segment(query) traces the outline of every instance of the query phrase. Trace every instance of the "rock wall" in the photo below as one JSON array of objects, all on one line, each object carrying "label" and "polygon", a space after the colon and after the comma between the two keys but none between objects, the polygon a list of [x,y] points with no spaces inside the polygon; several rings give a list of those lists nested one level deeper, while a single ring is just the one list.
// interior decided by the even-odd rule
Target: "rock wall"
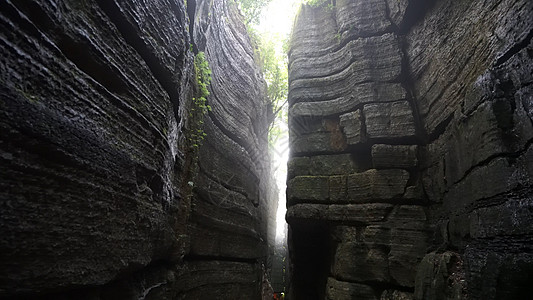
[{"label": "rock wall", "polygon": [[[269,188],[270,170],[266,145],[267,111],[263,81],[253,62],[253,51],[237,9],[231,1],[119,1],[99,0],[77,1],[19,1],[1,0],[0,5],[0,168],[0,298],[51,299],[252,299],[259,298],[268,242],[274,228],[266,223],[273,215],[276,202]],[[205,51],[212,70],[212,83],[208,103],[212,109],[203,120],[191,120],[197,88],[193,61],[196,51]],[[200,148],[192,144],[192,130],[204,131],[206,135]]]},{"label": "rock wall", "polygon": [[533,229],[528,222],[532,216],[532,115],[533,3],[529,1],[478,1],[336,0],[317,7],[303,6],[295,22],[289,55],[289,119],[291,154],[289,163],[287,220],[290,226],[289,247],[292,273],[291,297],[297,299],[524,299],[533,271],[531,251]]}]

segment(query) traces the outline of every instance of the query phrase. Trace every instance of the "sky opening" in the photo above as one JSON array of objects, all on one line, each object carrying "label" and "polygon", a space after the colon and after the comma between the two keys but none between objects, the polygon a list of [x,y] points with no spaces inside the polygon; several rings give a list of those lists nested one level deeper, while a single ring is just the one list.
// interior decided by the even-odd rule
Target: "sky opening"
[{"label": "sky opening", "polygon": [[[276,51],[283,52],[283,42],[288,40],[293,24],[294,18],[302,0],[273,0],[268,6],[263,9],[259,25],[256,27],[259,34],[272,36],[276,42]],[[271,150],[273,158],[275,173],[275,178],[279,192],[279,197],[278,208],[276,216],[276,242],[280,243],[286,240],[286,224],[285,220],[286,206],[286,197],[285,192],[286,188],[287,164],[289,154],[288,125],[284,120],[277,119],[278,125],[282,130],[282,134],[274,144]],[[283,109],[287,110],[287,104]]]}]

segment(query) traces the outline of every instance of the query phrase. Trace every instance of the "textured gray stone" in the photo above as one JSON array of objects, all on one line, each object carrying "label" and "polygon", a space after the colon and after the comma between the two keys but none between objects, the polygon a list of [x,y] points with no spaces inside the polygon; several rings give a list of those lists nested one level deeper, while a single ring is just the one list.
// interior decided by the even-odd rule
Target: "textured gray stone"
[{"label": "textured gray stone", "polygon": [[343,205],[305,204],[297,204],[288,208],[286,217],[289,224],[292,222],[304,220],[326,221],[337,222],[357,222],[366,223],[383,221],[387,216],[393,207],[391,204],[379,203],[372,203],[370,204],[347,204]]},{"label": "textured gray stone", "polygon": [[338,175],[354,173],[360,170],[361,168],[354,158],[352,154],[340,154],[338,155],[320,155],[308,157],[294,157],[289,160],[288,165],[288,179],[291,179],[296,176],[302,176],[309,175],[313,176],[322,175]]},{"label": "textured gray stone", "polygon": [[467,296],[466,292],[465,277],[463,266],[463,258],[457,253],[448,251],[443,253],[438,253],[432,252],[426,255],[421,262],[416,275],[415,299],[442,299],[443,295],[447,295],[448,299],[465,299]]},{"label": "textured gray stone", "polygon": [[355,145],[363,143],[366,141],[365,134],[360,112],[359,110],[353,112],[341,115],[340,118],[340,125],[342,130],[346,137],[347,144],[351,145]]},{"label": "textured gray stone", "polygon": [[409,3],[409,1],[407,0],[387,0],[386,2],[388,7],[389,17],[394,25],[399,28],[403,23],[406,10]]},{"label": "textured gray stone", "polygon": [[416,132],[413,113],[409,104],[406,100],[401,102],[379,104],[373,104],[365,105],[363,111],[366,127],[366,132],[369,139],[384,139],[407,138],[415,138]]},{"label": "textured gray stone", "polygon": [[261,284],[257,275],[260,271],[256,265],[242,262],[218,261],[194,261],[192,262],[187,262],[183,268],[175,276],[174,281],[174,285],[171,291],[180,294],[183,299],[237,299],[241,298],[248,299],[259,299],[261,295],[258,288]]},{"label": "textured gray stone", "polygon": [[370,300],[374,300],[378,298],[375,295],[375,290],[371,287],[367,285],[355,283],[340,281],[333,278],[329,277],[327,282],[326,291],[326,299],[331,300],[346,300],[353,299]]},{"label": "textured gray stone", "polygon": [[[327,100],[323,100],[325,93],[329,93],[329,91],[319,91],[314,95],[307,88],[303,94],[295,93],[291,93],[291,101],[301,101],[291,106],[290,111],[291,116],[296,117],[308,116],[309,117],[320,117],[333,115],[348,112],[360,107],[364,104],[375,102],[391,102],[401,100],[405,100],[407,96],[405,89],[399,83],[390,83],[370,82],[363,83],[348,87],[350,89],[341,95],[332,95],[333,99]],[[332,92],[337,94],[338,90]]]},{"label": "textured gray stone", "polygon": [[339,0],[336,4],[336,19],[338,23],[340,33],[344,36],[348,36],[351,38],[355,38],[361,36],[380,35],[387,31],[391,25],[389,17],[388,19],[386,2],[382,0],[356,1],[347,0]]},{"label": "textured gray stone", "polygon": [[370,245],[362,243],[356,241],[356,231],[354,230],[349,234],[344,236],[345,241],[339,243],[335,252],[332,270],[335,277],[344,280],[354,282],[374,281],[375,282],[386,282],[390,281],[388,256],[388,251],[387,247],[374,243]]},{"label": "textured gray stone", "polygon": [[[480,2],[437,1],[431,11],[418,26],[414,27],[408,37],[407,55],[413,74],[413,78],[417,78],[415,85],[415,97],[419,100],[420,114],[427,115],[425,124],[426,130],[430,134],[434,133],[439,125],[443,123],[458,110],[464,98],[465,90],[475,82],[486,70],[499,63],[498,58],[505,55],[515,44],[519,44],[530,30],[532,22],[533,2],[526,0],[517,1],[501,1],[489,9]],[[454,32],[453,37],[446,34],[439,34],[433,29],[438,27],[440,32]],[[460,18],[456,18],[458,14],[462,14]],[[527,70],[527,64],[522,64]]]},{"label": "textured gray stone", "polygon": [[371,151],[373,167],[377,169],[384,168],[390,168],[394,167],[401,168],[412,168],[416,166],[418,161],[417,158],[417,146],[376,144],[372,146],[372,153]]},{"label": "textured gray stone", "polygon": [[345,150],[347,146],[345,138],[341,131],[338,121],[332,120],[326,122],[320,127],[318,132],[307,133],[303,134],[294,134],[290,139],[291,155],[330,153],[335,152],[341,152]]},{"label": "textured gray stone", "polygon": [[372,169],[365,172],[349,175],[347,179],[347,193],[349,201],[358,202],[367,202],[373,200],[390,200],[403,195],[409,176],[408,172],[403,170],[378,170]]},{"label": "textured gray stone", "polygon": [[[312,55],[302,58],[295,58],[290,60],[291,70],[289,74],[290,81],[289,92],[289,106],[299,102],[317,102],[331,100],[340,104],[350,99],[359,102],[363,102],[368,99],[376,99],[380,92],[386,100],[389,96],[397,97],[406,92],[397,84],[386,84],[399,80],[401,73],[402,54],[397,36],[391,32],[380,36],[357,39],[345,45],[349,48],[349,55],[337,54],[351,59],[349,61],[335,65],[336,59],[327,54],[318,58]],[[369,94],[363,94],[358,91],[368,91],[368,86],[375,87]],[[299,39],[293,35],[293,43],[297,43]],[[380,84],[366,84],[369,82],[376,82]],[[331,107],[327,111],[331,111],[335,108]],[[379,51],[372,50],[379,48]]]},{"label": "textured gray stone", "polygon": [[[253,50],[239,12],[231,1],[197,1],[187,9],[184,1],[34,1],[1,1],[0,48],[0,165],[0,225],[0,298],[101,299],[172,299],[259,298],[261,271],[257,259],[267,254],[267,240],[273,240],[273,230],[265,224],[275,210],[271,202],[274,194],[268,190],[270,166],[267,157],[267,115],[264,84],[253,58]],[[189,115],[194,95],[193,54],[191,47],[205,52],[213,73],[208,102],[212,109],[205,121],[206,137],[200,151],[190,151],[188,137],[195,126]],[[211,259],[218,257],[224,260],[249,261],[245,263],[222,262]]]},{"label": "textured gray stone", "polygon": [[412,300],[415,298],[414,297],[413,293],[404,292],[396,290],[385,290],[381,295],[380,300]]},{"label": "textured gray stone", "polygon": [[[334,9],[305,7],[296,22],[289,59],[291,122],[305,117],[318,124],[327,119],[337,121],[346,139],[346,147],[336,151],[351,152],[361,168],[352,174],[332,173],[328,180],[329,205],[300,204],[289,208],[287,218],[291,226],[309,230],[295,231],[294,241],[305,238],[297,234],[320,230],[322,246],[312,261],[317,263],[316,277],[321,279],[317,297],[361,298],[351,293],[351,284],[368,284],[374,291],[370,298],[400,299],[520,299],[529,297],[533,261],[530,247],[532,230],[526,220],[531,218],[531,180],[533,169],[531,154],[533,107],[532,103],[533,2],[525,0],[502,0],[487,5],[486,1],[426,1],[388,0],[378,1],[335,1]],[[362,211],[354,210],[358,201],[369,205],[378,202],[399,203],[368,221]],[[333,294],[320,288],[328,275],[347,283],[340,288],[345,293]],[[315,153],[308,152],[299,163],[311,162]],[[310,174],[310,168],[299,165],[302,174]],[[392,169],[404,173],[388,174],[378,172]],[[317,128],[308,123],[308,132],[315,132]],[[426,275],[415,279],[416,270]],[[336,152],[328,146],[319,151]],[[425,258],[426,252],[435,250]]]},{"label": "textured gray stone", "polygon": [[299,176],[290,180],[287,184],[287,204],[291,205],[295,204],[299,202],[321,202],[323,203],[329,200],[329,176]]}]

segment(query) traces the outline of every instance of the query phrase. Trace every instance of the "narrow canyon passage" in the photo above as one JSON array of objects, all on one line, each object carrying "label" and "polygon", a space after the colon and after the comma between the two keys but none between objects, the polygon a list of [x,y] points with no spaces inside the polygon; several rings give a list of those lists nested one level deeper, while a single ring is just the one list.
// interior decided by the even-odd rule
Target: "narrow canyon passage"
[{"label": "narrow canyon passage", "polygon": [[[270,90],[282,72],[273,75],[266,70],[267,57],[250,24],[260,1],[234,0],[64,0],[0,0],[0,271],[0,299],[272,299],[284,293],[284,300],[340,299],[385,300],[426,299],[528,299],[533,270],[533,2],[529,0],[303,0],[284,50],[288,56],[288,95],[274,101]],[[288,102],[288,140],[278,149],[273,134],[284,102]],[[287,165],[282,158],[290,145]],[[286,167],[287,175],[275,175]]]}]

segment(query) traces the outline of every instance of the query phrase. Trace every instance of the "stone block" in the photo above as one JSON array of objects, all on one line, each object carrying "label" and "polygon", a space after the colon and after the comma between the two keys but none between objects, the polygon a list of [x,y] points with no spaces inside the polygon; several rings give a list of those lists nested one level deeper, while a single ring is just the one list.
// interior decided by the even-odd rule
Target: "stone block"
[{"label": "stone block", "polygon": [[393,205],[382,203],[372,203],[370,204],[351,204],[341,205],[335,204],[331,205],[319,204],[298,204],[288,207],[286,218],[289,224],[296,221],[308,220],[337,222],[356,222],[364,224],[376,222],[382,222],[389,214],[393,210]]},{"label": "stone block", "polygon": [[[365,104],[376,102],[392,102],[406,99],[407,95],[406,91],[399,83],[377,82],[363,82],[365,83],[355,84],[347,83],[343,90],[339,90],[331,91],[327,90],[314,93],[308,89],[291,93],[291,100],[297,102],[289,110],[290,115],[294,117],[323,117],[341,114],[353,111]],[[325,98],[330,100],[323,100]]]},{"label": "stone block", "polygon": [[443,253],[439,253],[433,252],[425,255],[418,268],[416,274],[415,294],[414,295],[415,299],[422,299],[433,300],[442,299],[442,295],[448,295],[449,299],[466,299],[464,292],[466,287],[464,278],[463,261],[460,255],[453,252],[448,251]]},{"label": "stone block", "polygon": [[411,145],[395,145],[377,144],[372,146],[371,154],[373,167],[377,169],[398,168],[412,168],[416,166],[418,161],[417,158],[417,146]]},{"label": "stone block", "polygon": [[364,143],[366,141],[363,123],[361,117],[360,109],[353,112],[347,113],[340,116],[340,125],[345,136],[347,144],[352,145],[356,145]]},{"label": "stone block", "polygon": [[334,260],[332,269],[334,277],[344,280],[362,282],[367,281],[388,282],[390,279],[389,274],[388,249],[383,247],[371,247],[361,243],[350,241],[356,237],[351,237],[348,241],[342,242],[338,245],[334,256]]},{"label": "stone block", "polygon": [[367,285],[355,283],[347,282],[340,281],[330,277],[327,282],[326,289],[326,299],[331,300],[348,300],[352,299],[369,300],[377,300],[377,297],[375,295],[376,291],[371,287]]},{"label": "stone block", "polygon": [[376,245],[390,245],[391,239],[391,228],[385,224],[379,225],[370,225],[362,229],[362,236],[361,241],[366,244],[371,246]]},{"label": "stone block", "polygon": [[533,234],[533,222],[531,222],[533,207],[533,199],[531,196],[523,199],[510,199],[504,203],[494,206],[484,207],[474,210],[470,218],[464,218],[471,224],[464,224],[466,230],[472,238],[480,238],[485,239],[505,235],[529,235]]},{"label": "stone block", "polygon": [[347,182],[347,176],[331,176],[329,179],[329,198],[331,202],[336,203],[343,202],[347,202],[347,188],[346,190]]},{"label": "stone block", "polygon": [[[471,115],[456,126],[450,138],[446,143],[446,175],[449,185],[456,183],[471,169],[489,158],[503,153],[516,152],[523,150],[524,146],[529,140],[533,138],[533,128],[530,120],[520,103],[516,103],[516,110],[511,108],[515,104],[503,99],[502,101],[486,102],[482,103]],[[512,125],[512,129],[506,127]]]},{"label": "stone block", "polygon": [[[340,50],[332,54],[325,54],[319,57],[314,56],[305,58],[301,57],[292,62],[289,77],[291,83],[289,89],[289,105],[295,108],[290,112],[297,116],[323,116],[335,113],[338,114],[356,109],[363,104],[379,101],[390,101],[394,99],[401,100],[406,98],[406,92],[398,82],[402,72],[402,52],[396,34],[392,33],[387,33],[382,35],[362,38],[350,41]],[[302,102],[315,103],[312,105],[295,105]],[[351,58],[344,61],[338,58],[338,55]]]},{"label": "stone block", "polygon": [[325,202],[329,200],[329,177],[325,176],[299,176],[290,180],[287,184],[287,195],[288,205],[292,205],[301,202]]},{"label": "stone block", "polygon": [[408,5],[408,0],[387,0],[388,9],[389,13],[389,17],[392,22],[396,27],[400,27],[403,23],[406,10],[406,9]]},{"label": "stone block", "polygon": [[364,106],[363,112],[365,119],[365,121],[368,139],[387,139],[410,138],[414,138],[416,134],[414,119],[412,109],[407,101],[398,101],[400,102],[388,103],[383,103],[369,104]]},{"label": "stone block", "polygon": [[391,25],[387,13],[387,7],[385,1],[379,0],[358,1],[344,0],[337,0],[336,5],[336,16],[339,28],[339,32],[349,31],[351,36],[357,37],[363,35],[377,35],[386,31]]},{"label": "stone block", "polygon": [[404,193],[407,182],[409,178],[409,174],[407,171],[398,169],[390,170],[380,170],[372,169],[365,172],[348,175],[347,186],[348,200],[351,202],[357,202],[359,203],[374,200],[390,200],[401,197]]},{"label": "stone block", "polygon": [[354,173],[360,170],[360,167],[351,154],[340,154],[338,155],[320,155],[308,157],[294,157],[289,160],[288,165],[288,178],[290,179],[296,176],[313,175],[311,176],[324,175],[338,175]]},{"label": "stone block", "polygon": [[[287,180],[289,180],[297,176],[304,176],[311,175],[310,172],[310,157],[291,157],[288,162],[287,165]],[[317,175],[319,174],[314,174]]]},{"label": "stone block", "polygon": [[415,294],[406,292],[395,290],[384,290],[381,295],[380,300],[412,300],[414,299],[414,295]]},{"label": "stone block", "polygon": [[292,131],[289,138],[292,155],[305,154],[310,154],[340,152],[345,150],[347,146],[346,141],[343,134],[342,134],[338,120],[330,119],[325,119],[320,122],[302,122],[306,119],[294,119],[289,118],[289,123],[293,124],[296,123],[297,131]]}]

